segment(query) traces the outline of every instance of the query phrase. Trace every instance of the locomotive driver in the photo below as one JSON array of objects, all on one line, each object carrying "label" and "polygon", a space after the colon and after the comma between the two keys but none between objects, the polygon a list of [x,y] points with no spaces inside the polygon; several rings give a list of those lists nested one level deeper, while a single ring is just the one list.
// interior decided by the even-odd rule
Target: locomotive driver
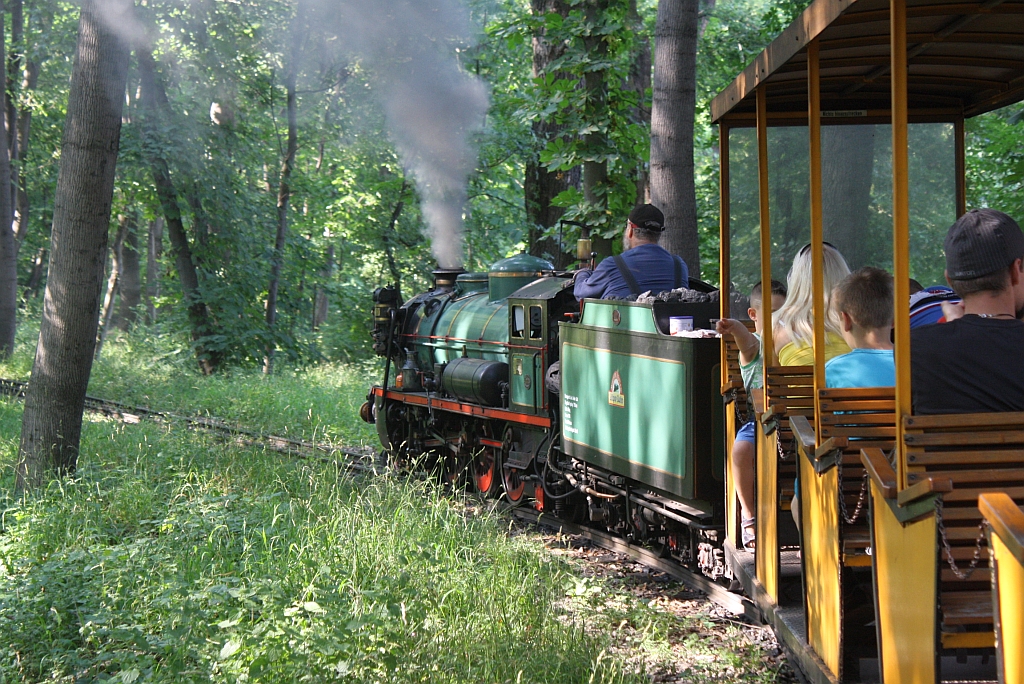
[{"label": "locomotive driver", "polygon": [[664,230],[664,217],[662,211],[650,204],[644,204],[636,207],[631,211],[623,237],[623,253],[603,260],[593,271],[583,270],[576,275],[574,294],[578,301],[587,298],[625,298],[631,295],[636,296],[648,291],[656,293],[689,286],[688,269],[681,257],[673,255],[657,244]]}]

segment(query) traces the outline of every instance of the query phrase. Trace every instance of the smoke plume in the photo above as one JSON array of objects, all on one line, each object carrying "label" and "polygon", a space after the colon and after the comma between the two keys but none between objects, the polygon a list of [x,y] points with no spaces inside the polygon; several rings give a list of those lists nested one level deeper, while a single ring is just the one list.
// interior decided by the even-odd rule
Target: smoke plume
[{"label": "smoke plume", "polygon": [[482,126],[489,102],[484,82],[461,71],[455,56],[455,48],[468,46],[474,36],[468,13],[458,0],[393,0],[368,2],[364,0],[318,0],[320,12],[334,13],[343,47],[351,49],[374,74],[390,132],[405,165],[413,174],[421,197],[423,213],[430,229],[433,252],[441,267],[457,267],[462,265],[462,216],[467,197],[466,182],[476,162],[476,152],[469,137]]}]

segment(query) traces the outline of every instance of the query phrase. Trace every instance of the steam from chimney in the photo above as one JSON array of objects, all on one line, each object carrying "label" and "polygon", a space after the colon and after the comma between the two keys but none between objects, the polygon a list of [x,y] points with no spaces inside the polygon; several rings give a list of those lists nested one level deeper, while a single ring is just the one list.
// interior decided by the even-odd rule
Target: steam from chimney
[{"label": "steam from chimney", "polygon": [[424,216],[429,226],[433,253],[443,269],[462,266],[462,218],[467,196],[466,183],[478,157],[469,137],[482,126],[489,103],[485,83],[459,69],[454,49],[469,46],[473,33],[468,13],[458,0],[390,0],[386,2],[359,0],[319,0],[318,9],[336,15],[343,48],[352,48],[376,77],[390,133],[406,166],[413,174],[421,197]]}]

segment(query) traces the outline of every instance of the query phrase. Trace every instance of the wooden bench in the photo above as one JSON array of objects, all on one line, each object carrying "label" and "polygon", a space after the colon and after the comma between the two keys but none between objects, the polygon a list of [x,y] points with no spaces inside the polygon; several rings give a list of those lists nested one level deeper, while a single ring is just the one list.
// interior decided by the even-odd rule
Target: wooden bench
[{"label": "wooden bench", "polygon": [[794,487],[797,473],[796,444],[789,419],[796,415],[813,419],[814,411],[813,366],[778,366],[767,369],[765,389],[765,410],[762,416],[762,430],[769,435],[775,430],[777,435],[776,451],[779,456],[778,469],[778,505],[781,510],[789,510],[795,491]]},{"label": "wooden bench", "polygon": [[991,551],[991,568],[995,574],[992,591],[992,599],[999,666],[1000,683],[1009,684],[1024,684],[1024,512],[1004,493],[980,494],[978,506],[988,524],[988,540]]},{"label": "wooden bench", "polygon": [[789,418],[795,415],[812,416],[814,408],[813,366],[771,366],[765,369],[765,408],[758,418],[759,427],[756,483],[757,505],[755,568],[758,579],[775,602],[779,602],[779,579],[781,572],[780,512],[788,512],[793,496],[797,467],[796,448]]},{"label": "wooden bench", "polygon": [[[877,605],[883,671],[898,679],[896,672],[923,668],[936,678],[934,654],[944,649],[977,649],[995,646],[988,546],[981,526],[982,516],[976,505],[980,494],[999,491],[1020,502],[1024,501],[1024,413],[988,413],[904,417],[906,483],[899,488],[896,472],[880,448],[865,448],[861,457],[871,476],[873,521],[872,544],[875,557]],[[899,650],[886,643],[893,638],[901,641]]]},{"label": "wooden bench", "polygon": [[873,655],[873,649],[863,647],[866,620],[860,610],[864,598],[851,588],[871,581],[864,573],[856,574],[847,568],[870,568],[871,562],[865,472],[859,452],[864,447],[892,449],[896,433],[894,388],[848,388],[819,390],[819,437],[808,418],[798,415],[790,419],[800,455],[801,521],[805,603],[816,607],[807,617],[808,643],[841,681],[846,659]]}]

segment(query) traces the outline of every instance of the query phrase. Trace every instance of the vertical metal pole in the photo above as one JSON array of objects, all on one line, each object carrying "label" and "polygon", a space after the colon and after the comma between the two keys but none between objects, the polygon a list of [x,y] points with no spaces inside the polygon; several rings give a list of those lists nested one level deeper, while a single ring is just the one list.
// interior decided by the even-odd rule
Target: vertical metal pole
[{"label": "vertical metal pole", "polygon": [[906,0],[890,0],[891,22],[891,84],[893,199],[894,307],[896,384],[895,388],[897,428],[897,465],[898,487],[906,488],[906,452],[903,439],[903,419],[911,414],[912,408],[910,356],[909,293],[909,221],[908,118],[908,70],[906,24]]},{"label": "vertical metal pole", "polygon": [[966,204],[966,180],[965,157],[965,141],[964,120],[961,116],[954,123],[955,144],[956,190],[956,217],[958,218],[964,215],[967,211]]},{"label": "vertical metal pole", "polygon": [[771,288],[771,253],[769,201],[767,109],[765,85],[759,85],[756,90],[756,113],[758,160],[761,271],[762,287],[762,318],[763,360],[766,376],[768,367],[775,364],[775,354],[772,331]]},{"label": "vertical metal pole", "polygon": [[[731,233],[730,214],[730,180],[729,157],[729,126],[723,122],[719,127],[720,137],[719,149],[720,159],[720,318],[731,318],[731,277],[730,266],[731,252],[730,237]],[[728,382],[729,373],[727,359],[726,346],[723,341],[721,356],[721,367],[722,387]]]},{"label": "vertical metal pole", "polygon": [[812,284],[814,326],[813,332],[815,431],[820,445],[822,432],[820,424],[819,390],[825,387],[825,325],[826,317],[823,277],[823,225],[821,159],[820,75],[819,68],[819,42],[815,38],[807,46],[808,102],[808,119],[810,175],[809,179],[811,232],[812,268],[813,277]]}]

